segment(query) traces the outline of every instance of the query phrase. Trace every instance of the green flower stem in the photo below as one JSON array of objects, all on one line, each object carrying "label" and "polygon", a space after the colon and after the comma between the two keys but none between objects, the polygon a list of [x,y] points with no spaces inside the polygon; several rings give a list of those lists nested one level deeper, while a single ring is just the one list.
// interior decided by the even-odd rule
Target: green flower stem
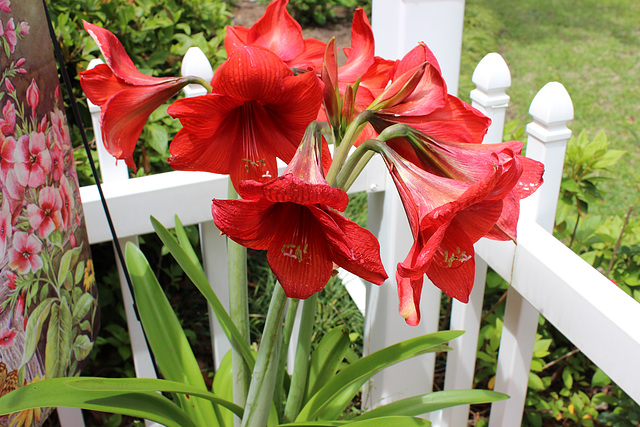
[{"label": "green flower stem", "polygon": [[[228,271],[229,285],[229,308],[231,320],[237,328],[243,340],[250,345],[250,333],[248,299],[247,272],[247,256],[246,248],[227,238]],[[249,389],[249,384],[251,373],[241,353],[233,349],[232,354],[233,388],[234,402],[240,406],[244,406]],[[238,195],[229,179],[228,199],[238,198]]]},{"label": "green flower stem", "polygon": [[367,140],[356,149],[354,153],[350,156],[336,179],[335,186],[346,192],[351,186],[355,180],[360,174],[366,165],[373,156],[374,152],[371,147],[371,142],[376,140]]},{"label": "green flower stem", "polygon": [[207,93],[212,93],[212,87],[207,81],[200,77],[196,76],[188,76],[187,79],[188,84],[197,84],[203,86],[207,91]]},{"label": "green flower stem", "polygon": [[253,373],[242,422],[242,427],[262,427],[266,426],[273,400],[273,396],[279,362],[279,354],[282,337],[282,320],[287,299],[282,286],[277,282],[276,284],[270,304],[255,367]]},{"label": "green flower stem", "polygon": [[276,381],[276,395],[275,403],[277,412],[281,422],[283,413],[282,400],[278,397],[280,396],[284,397],[284,378],[286,370],[287,360],[287,354],[290,343],[291,336],[300,299],[290,299],[285,320],[283,336],[283,340],[278,371]]},{"label": "green flower stem", "polygon": [[308,371],[309,359],[312,338],[318,298],[317,292],[304,301],[298,341],[296,351],[293,374],[284,412],[284,422],[293,422],[296,418],[300,410],[305,391]]},{"label": "green flower stem", "polygon": [[338,174],[342,168],[346,160],[351,147],[352,147],[360,133],[364,128],[373,114],[374,111],[366,110],[356,116],[352,122],[348,127],[342,140],[336,148],[332,164],[327,174],[326,179],[330,185],[334,185]]}]

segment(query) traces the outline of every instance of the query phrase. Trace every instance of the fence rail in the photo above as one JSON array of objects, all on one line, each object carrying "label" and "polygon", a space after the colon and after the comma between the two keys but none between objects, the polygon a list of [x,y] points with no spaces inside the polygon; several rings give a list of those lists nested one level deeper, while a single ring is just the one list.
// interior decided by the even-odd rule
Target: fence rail
[{"label": "fence rail", "polygon": [[[472,388],[486,272],[488,265],[510,283],[508,300],[500,350],[496,388],[511,395],[512,399],[492,405],[491,426],[515,426],[521,422],[538,317],[541,313],[636,401],[640,403],[640,305],[550,235],[559,190],[564,152],[570,132],[565,126],[573,115],[571,101],[560,83],[552,83],[541,90],[532,103],[533,122],[526,128],[529,134],[528,155],[546,163],[545,183],[535,197],[523,204],[517,244],[484,240],[477,243],[476,283],[468,305],[453,303],[450,328],[467,330],[466,334],[451,344],[454,350],[448,355],[445,389]],[[176,213],[185,225],[197,224],[200,228],[205,270],[221,300],[226,300],[226,244],[211,220],[210,199],[227,197],[227,176],[189,172],[173,172],[127,180],[124,165],[115,166],[112,158],[104,157],[101,161],[104,183],[103,188],[118,234],[125,241],[136,241],[136,236],[152,232],[148,216],[152,215],[171,228]],[[440,306],[440,292],[425,282],[422,311],[425,315],[418,328],[407,327],[398,314],[395,284],[392,279],[380,287],[350,286],[360,303],[366,291],[365,326],[365,352],[370,352],[400,340],[437,329]],[[366,191],[369,195],[369,227],[380,238],[383,261],[389,272],[406,255],[412,240],[398,196],[380,162],[372,162],[350,192]],[[499,54],[490,54],[479,64],[473,79],[477,86],[471,95],[475,105],[494,120],[484,143],[501,141],[505,113],[509,99],[505,92],[511,84],[508,68]],[[434,357],[426,355],[375,377],[363,401],[370,406],[409,395],[430,391],[433,379]],[[80,188],[91,243],[110,241],[111,237],[95,186]],[[458,407],[430,415],[436,426],[465,426],[469,407]],[[155,372],[138,339],[132,338],[138,376],[154,376]],[[218,362],[230,346],[213,319],[212,328],[214,360]],[[186,69],[200,69],[198,52],[190,52],[185,59]],[[133,315],[128,318],[131,336],[142,333]],[[99,126],[98,111],[93,105],[94,126]],[[197,89],[190,87],[188,95],[198,95]]]}]

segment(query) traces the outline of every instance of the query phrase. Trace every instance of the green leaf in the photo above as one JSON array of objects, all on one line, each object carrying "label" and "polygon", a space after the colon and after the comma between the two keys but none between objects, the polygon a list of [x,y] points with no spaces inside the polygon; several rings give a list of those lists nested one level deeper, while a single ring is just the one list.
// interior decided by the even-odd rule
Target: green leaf
[{"label": "green leaf", "polygon": [[[198,365],[181,325],[147,261],[143,254],[138,247],[129,242],[126,246],[125,257],[133,285],[135,298],[144,331],[161,373],[166,379],[191,385],[204,391],[207,390]],[[179,404],[193,419],[198,425],[208,425],[216,417],[213,408],[209,402],[204,402],[197,399],[189,399],[182,395],[178,395]]]},{"label": "green leaf", "polygon": [[71,323],[72,318],[70,309],[65,298],[62,298],[61,303],[52,305],[47,334],[47,340],[45,352],[45,371],[47,376],[51,378],[65,375],[70,361],[72,324]]},{"label": "green leaf", "polygon": [[151,220],[152,224],[157,234],[187,275],[208,301],[224,332],[234,349],[240,353],[248,366],[251,372],[255,364],[255,360],[248,345],[244,341],[241,335],[237,329],[215,293],[211,287],[201,265],[192,262],[190,257],[166,228],[156,219],[152,215]]},{"label": "green leaf", "polygon": [[192,246],[183,226],[178,216],[175,214],[175,230],[179,243],[181,247],[189,257],[190,260],[196,265],[200,265],[200,261],[195,251]]},{"label": "green leaf", "polygon": [[573,385],[573,377],[571,373],[571,370],[567,367],[566,366],[563,370],[562,375],[563,382],[566,389],[571,390],[571,389]]},{"label": "green leaf", "polygon": [[331,330],[324,336],[311,356],[309,367],[309,375],[307,385],[306,396],[312,396],[335,375],[346,352],[349,347],[350,341],[346,329],[342,327],[338,327]]},{"label": "green leaf", "polygon": [[73,251],[66,251],[61,259],[57,277],[56,285],[59,289],[66,279],[67,275],[69,271],[70,264]]},{"label": "green leaf", "polygon": [[389,417],[376,418],[348,423],[346,425],[357,427],[386,427],[391,426],[398,427],[431,426],[431,421],[424,419],[415,417],[397,416],[387,416]]},{"label": "green leaf", "polygon": [[528,387],[535,391],[540,391],[545,389],[544,383],[543,382],[541,378],[537,375],[531,372],[529,374]]},{"label": "green leaf", "polygon": [[145,127],[145,131],[147,132],[149,145],[157,152],[162,155],[166,155],[168,152],[169,136],[166,127],[161,124],[155,123],[151,123]]},{"label": "green leaf", "polygon": [[[0,398],[0,414],[6,414],[35,408],[64,406],[122,414],[143,418],[160,423],[168,427],[198,427],[175,403],[156,392],[137,392],[90,390],[72,387],[66,382],[81,379],[79,378],[52,378],[30,384],[26,387],[22,387]],[[82,378],[86,380],[94,380],[91,378]]]},{"label": "green leaf", "polygon": [[25,365],[31,358],[35,352],[35,350],[39,341],[43,326],[50,312],[51,307],[55,299],[52,297],[41,302],[33,311],[30,315],[27,324],[25,335],[25,344],[23,356],[20,366]]},{"label": "green leaf", "polygon": [[85,261],[81,261],[77,264],[76,271],[74,277],[74,284],[76,284],[80,283],[84,276]]},{"label": "green leaf", "polygon": [[394,364],[421,354],[431,352],[446,351],[450,349],[445,343],[461,335],[463,331],[442,331],[403,341],[385,348],[360,359],[339,372],[312,397],[301,410],[296,421],[313,420],[322,414],[322,409],[331,404],[333,411],[338,406],[337,397],[341,399],[340,405],[347,406],[351,401],[346,394],[341,393],[346,389],[351,389],[358,384],[358,389],[370,378],[383,369]]},{"label": "green leaf", "polygon": [[[233,402],[233,387],[232,364],[232,360],[231,351],[229,351],[223,358],[218,369],[216,370],[213,381],[212,390],[216,395]],[[233,414],[225,411],[220,414],[221,416],[220,424],[224,426],[232,426],[234,422]],[[238,416],[242,419],[242,414]]]},{"label": "green leaf", "polygon": [[591,386],[594,387],[603,387],[608,385],[611,383],[611,379],[599,368],[596,368],[596,371],[595,371],[591,381]]},{"label": "green leaf", "polygon": [[507,399],[509,396],[505,394],[488,390],[450,390],[434,392],[403,399],[378,407],[363,414],[354,419],[357,420],[399,415],[404,416],[418,416],[430,412],[464,404],[480,404],[493,402]]},{"label": "green leaf", "polygon": [[87,293],[83,293],[79,300],[74,304],[73,309],[73,315],[72,319],[73,325],[77,324],[84,318],[91,308],[95,300],[91,294]]}]

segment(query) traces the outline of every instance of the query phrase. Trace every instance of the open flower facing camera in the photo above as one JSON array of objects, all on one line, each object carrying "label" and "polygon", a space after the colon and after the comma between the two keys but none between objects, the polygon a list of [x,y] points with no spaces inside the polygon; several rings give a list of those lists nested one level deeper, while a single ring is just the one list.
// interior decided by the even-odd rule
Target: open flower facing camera
[{"label": "open flower facing camera", "polygon": [[[274,0],[253,27],[228,27],[225,42],[227,59],[207,82],[197,77],[149,77],[137,70],[117,38],[110,31],[89,23],[84,24],[107,62],[79,75],[86,97],[101,108],[102,134],[107,151],[134,169],[133,151],[148,116],[188,84],[202,84],[207,94],[176,100],[166,111],[183,125],[170,146],[169,165],[178,170],[199,171],[230,175],[232,199],[212,201],[213,221],[229,239],[230,269],[247,262],[241,246],[267,251],[267,260],[280,285],[276,285],[257,359],[253,357],[240,327],[246,302],[246,280],[230,280],[231,308],[228,314],[216,305],[217,297],[201,279],[201,268],[162,226],[153,222],[161,238],[213,307],[234,348],[234,404],[208,391],[200,379],[177,372],[196,361],[165,351],[170,340],[180,342],[178,327],[157,325],[178,322],[136,248],[127,248],[127,257],[142,322],[165,382],[140,382],[138,387],[102,380],[89,384],[81,379],[55,383],[67,386],[66,393],[128,390],[132,396],[157,390],[175,392],[177,406],[161,395],[153,395],[157,405],[173,405],[170,410],[136,414],[171,425],[227,425],[221,413],[230,410],[246,425],[256,426],[311,422],[329,426],[336,407],[344,409],[369,377],[390,364],[427,352],[446,350],[445,342],[456,337],[458,332],[438,332],[407,343],[405,347],[383,349],[338,370],[343,357],[325,356],[319,366],[329,366],[325,384],[310,384],[308,353],[293,369],[293,376],[283,381],[285,369],[278,356],[283,336],[289,341],[290,325],[282,326],[287,299],[305,299],[298,349],[309,349],[317,292],[322,290],[338,266],[380,287],[397,284],[400,315],[413,327],[420,322],[419,304],[425,275],[447,295],[467,303],[474,281],[474,243],[484,237],[499,240],[515,240],[520,199],[532,194],[542,183],[543,165],[521,155],[522,143],[481,144],[491,120],[448,92],[438,62],[427,46],[421,43],[399,61],[375,57],[373,31],[363,10],[354,13],[350,48],[345,48],[346,62],[338,67],[335,42],[304,38],[299,24],[286,12],[287,0]],[[381,156],[401,197],[414,241],[404,261],[398,263],[393,272],[385,270],[380,258],[380,246],[374,234],[345,218],[343,213],[349,202],[346,191],[374,155]],[[395,416],[398,424],[430,409],[426,403],[418,412],[405,408],[363,414],[361,419]],[[451,403],[501,400],[505,395],[487,392],[480,398],[469,391],[461,392]],[[278,175],[278,158],[288,166]],[[163,329],[177,335],[157,338]],[[42,223],[41,232],[46,233],[49,225]]]}]

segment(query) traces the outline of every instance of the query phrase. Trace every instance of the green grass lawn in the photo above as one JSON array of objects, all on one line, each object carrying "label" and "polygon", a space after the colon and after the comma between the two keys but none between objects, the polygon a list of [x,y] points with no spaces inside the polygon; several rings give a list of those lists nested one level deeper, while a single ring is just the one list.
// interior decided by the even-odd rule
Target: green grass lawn
[{"label": "green grass lawn", "polygon": [[548,81],[559,81],[566,87],[574,103],[575,119],[569,125],[575,135],[584,130],[593,138],[599,130],[604,130],[614,149],[624,149],[629,153],[615,168],[614,180],[603,185],[605,200],[600,206],[593,206],[598,213],[623,216],[631,203],[638,207],[640,199],[638,187],[640,158],[640,1],[633,0],[466,0],[460,95],[466,99],[472,87],[471,76],[475,65],[488,52],[497,51],[503,56],[510,68],[512,77],[511,102],[508,120],[515,120],[523,125],[531,121],[528,111],[529,105],[536,93]]}]

